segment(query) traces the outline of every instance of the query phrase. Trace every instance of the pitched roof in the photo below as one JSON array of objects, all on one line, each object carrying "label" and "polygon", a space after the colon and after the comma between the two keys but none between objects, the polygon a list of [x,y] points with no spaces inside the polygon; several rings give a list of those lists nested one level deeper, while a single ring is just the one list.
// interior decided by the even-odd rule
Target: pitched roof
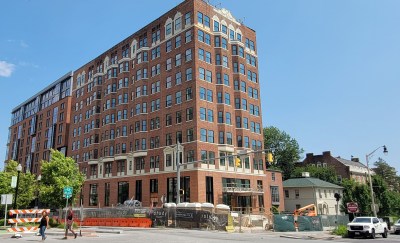
[{"label": "pitched roof", "polygon": [[348,166],[356,166],[360,167],[367,168],[365,165],[360,162],[353,161],[344,159],[342,158],[336,157],[335,159],[339,161],[341,163]]},{"label": "pitched roof", "polygon": [[333,188],[343,188],[343,187],[324,181],[317,178],[305,177],[307,178],[294,178],[283,181],[283,185],[284,189],[286,187],[314,187]]}]

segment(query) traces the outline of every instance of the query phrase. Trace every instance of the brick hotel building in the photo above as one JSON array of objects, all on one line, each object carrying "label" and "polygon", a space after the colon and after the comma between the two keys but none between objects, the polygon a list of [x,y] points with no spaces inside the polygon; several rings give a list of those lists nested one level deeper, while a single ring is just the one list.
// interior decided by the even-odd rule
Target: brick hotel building
[{"label": "brick hotel building", "polygon": [[[217,159],[234,154],[240,154],[263,149],[262,121],[255,31],[245,26],[237,20],[225,9],[218,9],[202,0],[186,0],[151,23],[73,72],[68,80],[72,87],[67,96],[61,96],[49,106],[38,105],[35,111],[26,113],[31,101],[25,103],[13,110],[8,159],[16,159],[26,168],[38,174],[37,161],[48,158],[49,148],[64,150],[66,155],[75,159],[86,178],[81,195],[85,206],[102,207],[111,207],[132,198],[141,201],[144,206],[160,206],[163,194],[168,202],[176,202],[176,183],[175,146],[179,142],[183,149],[177,156],[181,163],[181,187],[184,191],[181,202],[208,202],[216,204],[224,203],[234,208],[270,209],[273,204],[283,210],[283,192],[280,172],[266,170],[264,156],[252,154],[241,156],[240,167],[235,166],[233,158]],[[29,130],[33,124],[42,124],[35,134],[42,133],[41,141],[37,134],[35,142]],[[36,104],[44,103],[42,91],[35,100]],[[60,94],[65,81],[58,80],[53,86],[60,84]],[[54,118],[55,114],[61,115],[62,110],[66,120]],[[36,153],[24,153],[35,146]],[[206,159],[206,163],[186,163]]]}]

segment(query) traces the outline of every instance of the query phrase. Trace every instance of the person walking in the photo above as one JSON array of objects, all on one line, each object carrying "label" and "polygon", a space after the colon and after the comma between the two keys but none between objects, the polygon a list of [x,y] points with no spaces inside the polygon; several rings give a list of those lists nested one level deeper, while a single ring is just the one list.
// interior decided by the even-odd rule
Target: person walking
[{"label": "person walking", "polygon": [[76,234],[72,228],[73,226],[73,219],[74,215],[72,210],[73,209],[69,208],[67,214],[67,228],[65,232],[65,238],[64,236],[65,240],[67,238],[68,230],[72,232],[74,236],[74,238],[77,238],[77,232]]},{"label": "person walking", "polygon": [[45,231],[49,224],[49,219],[47,211],[43,211],[42,213],[42,217],[40,221],[40,227],[39,225],[40,232],[39,230],[41,237],[42,235],[42,241],[43,241],[47,238],[45,234]]}]

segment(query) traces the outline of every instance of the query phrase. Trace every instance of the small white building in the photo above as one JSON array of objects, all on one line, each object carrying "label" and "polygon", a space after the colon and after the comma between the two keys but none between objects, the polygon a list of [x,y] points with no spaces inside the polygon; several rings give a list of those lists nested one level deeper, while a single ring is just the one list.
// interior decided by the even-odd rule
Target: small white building
[{"label": "small white building", "polygon": [[[285,211],[293,212],[296,209],[312,204],[316,205],[318,215],[336,215],[337,205],[339,205],[339,210],[341,203],[341,198],[338,204],[335,197],[334,198],[335,193],[339,193],[342,197],[343,191],[343,187],[321,180],[317,178],[310,178],[307,172],[303,174],[304,178],[296,178],[290,179],[283,181],[283,186],[285,201]],[[340,215],[344,214],[339,211],[338,212],[339,216]]]}]

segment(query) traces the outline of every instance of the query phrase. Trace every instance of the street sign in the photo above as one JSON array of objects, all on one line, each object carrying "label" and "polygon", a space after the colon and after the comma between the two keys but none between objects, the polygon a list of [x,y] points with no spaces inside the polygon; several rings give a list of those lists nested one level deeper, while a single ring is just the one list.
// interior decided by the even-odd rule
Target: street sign
[{"label": "street sign", "polygon": [[351,202],[347,203],[347,209],[348,213],[357,213],[359,212],[358,203],[354,202]]},{"label": "street sign", "polygon": [[13,194],[2,194],[1,197],[1,205],[12,204]]},{"label": "street sign", "polygon": [[71,187],[64,187],[63,192],[63,196],[68,199],[69,198],[71,198],[73,192],[73,188]]},{"label": "street sign", "polygon": [[17,176],[12,176],[11,185],[12,188],[16,188],[17,180]]}]

